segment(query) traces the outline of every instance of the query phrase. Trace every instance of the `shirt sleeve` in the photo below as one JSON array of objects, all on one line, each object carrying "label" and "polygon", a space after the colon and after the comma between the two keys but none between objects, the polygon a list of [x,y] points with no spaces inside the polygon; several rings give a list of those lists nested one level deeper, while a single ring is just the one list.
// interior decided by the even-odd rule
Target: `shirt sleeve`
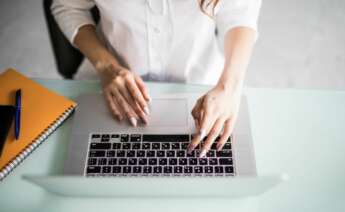
[{"label": "shirt sleeve", "polygon": [[227,32],[231,29],[235,27],[247,27],[251,28],[257,32],[257,23],[260,9],[261,5],[261,0],[226,0],[222,1],[216,15],[215,19],[217,28],[219,34],[218,35],[222,44],[224,44],[224,37]]},{"label": "shirt sleeve", "polygon": [[78,32],[79,28],[83,26],[88,24],[95,25],[95,23],[92,17],[90,10],[95,4],[93,0],[54,0],[52,4],[51,9],[52,13],[60,28],[72,45],[74,45],[74,41],[75,37]]}]

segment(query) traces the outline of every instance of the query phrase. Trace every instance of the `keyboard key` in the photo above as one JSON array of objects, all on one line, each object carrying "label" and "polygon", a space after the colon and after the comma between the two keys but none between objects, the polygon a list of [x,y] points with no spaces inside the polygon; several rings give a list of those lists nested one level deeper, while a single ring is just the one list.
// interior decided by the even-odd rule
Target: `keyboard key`
[{"label": "keyboard key", "polygon": [[111,171],[111,166],[103,166],[102,169],[102,173],[110,173]]},{"label": "keyboard key", "polygon": [[225,169],[225,173],[233,174],[234,172],[234,170],[232,166],[226,166]]},{"label": "keyboard key", "polygon": [[141,148],[141,147],[140,143],[132,143],[132,149],[136,150]]},{"label": "keyboard key", "polygon": [[152,173],[152,167],[150,166],[145,166],[143,169],[143,173],[150,174],[148,173]]},{"label": "keyboard key", "polygon": [[152,149],[157,150],[161,149],[160,148],[160,143],[152,143]]},{"label": "keyboard key", "polygon": [[180,150],[176,152],[178,158],[179,157],[185,157],[185,155],[186,151],[184,150]]},{"label": "keyboard key", "polygon": [[167,158],[159,158],[159,165],[167,165]]},{"label": "keyboard key", "polygon": [[217,143],[213,143],[211,146],[211,150],[217,150]]},{"label": "keyboard key", "polygon": [[230,150],[231,148],[231,144],[232,143],[228,142],[224,144],[226,145],[223,146],[224,151],[226,148],[226,150]]},{"label": "keyboard key", "polygon": [[169,165],[177,165],[177,159],[175,158],[169,158]]},{"label": "keyboard key", "polygon": [[110,135],[108,134],[103,134],[102,136],[102,140],[103,138],[108,139],[110,138]]},{"label": "keyboard key", "polygon": [[88,165],[96,165],[97,163],[97,158],[89,158],[88,161]]},{"label": "keyboard key", "polygon": [[216,158],[209,158],[209,165],[218,165],[218,159]]},{"label": "keyboard key", "polygon": [[181,149],[186,150],[188,148],[189,144],[190,143],[182,143],[181,145]]},{"label": "keyboard key", "polygon": [[222,151],[217,151],[216,154],[217,157],[232,157],[232,152],[228,150],[220,150]]},{"label": "keyboard key", "polygon": [[130,158],[129,161],[129,165],[137,165],[137,158]]},{"label": "keyboard key", "polygon": [[189,165],[197,165],[197,158],[189,158]]},{"label": "keyboard key", "polygon": [[116,149],[121,149],[121,143],[113,143],[113,147],[111,148]]},{"label": "keyboard key", "polygon": [[139,134],[132,134],[130,137],[130,141],[133,142],[140,142],[141,140],[141,135]]},{"label": "keyboard key", "polygon": [[157,165],[157,158],[150,158],[149,161],[149,165]]},{"label": "keyboard key", "polygon": [[200,166],[195,166],[194,169],[194,173],[203,173],[203,168]]},{"label": "keyboard key", "polygon": [[205,173],[209,174],[212,173],[213,173],[213,167],[211,166],[206,166],[204,167]]},{"label": "keyboard key", "polygon": [[117,153],[117,157],[125,157],[125,151],[121,150],[118,150]]},{"label": "keyboard key", "polygon": [[106,165],[107,163],[107,158],[98,158],[98,165]]},{"label": "keyboard key", "polygon": [[91,143],[90,145],[90,149],[109,149],[111,148],[111,144],[109,143]]},{"label": "keyboard key", "polygon": [[199,162],[198,160],[199,164],[200,165],[207,165],[208,163],[207,158],[198,158]]},{"label": "keyboard key", "polygon": [[172,146],[171,144],[172,149],[177,149],[175,150],[180,149],[180,144],[178,143],[172,143]]},{"label": "keyboard key", "polygon": [[143,141],[154,142],[189,142],[189,135],[187,134],[183,134],[179,135],[175,134],[172,135],[168,134],[147,134],[143,135]]},{"label": "keyboard key", "polygon": [[182,166],[181,166],[175,166],[174,169],[174,173],[180,174],[181,172],[182,174],[183,168]]},{"label": "keyboard key", "polygon": [[230,158],[220,158],[219,160],[219,164],[222,165],[232,165],[233,163],[232,159]]},{"label": "keyboard key", "polygon": [[142,143],[142,149],[146,149],[144,150],[149,149],[150,149],[150,143]]},{"label": "keyboard key", "polygon": [[127,153],[127,157],[135,157],[135,151],[133,150],[128,150]]},{"label": "keyboard key", "polygon": [[115,157],[115,151],[114,150],[110,150],[109,152],[108,150],[106,156],[109,157]]},{"label": "keyboard key", "polygon": [[216,166],[215,169],[215,173],[224,173],[224,170],[222,166]]},{"label": "keyboard key", "polygon": [[141,150],[137,151],[137,157],[145,157],[145,151]]},{"label": "keyboard key", "polygon": [[119,138],[119,134],[113,134],[112,133],[111,138]]},{"label": "keyboard key", "polygon": [[123,173],[131,173],[131,167],[129,166],[124,166],[123,169]]},{"label": "keyboard key", "polygon": [[193,172],[193,167],[191,166],[185,166],[183,170],[183,172],[188,174]]},{"label": "keyboard key", "polygon": [[159,174],[157,173],[162,173],[162,167],[160,166],[156,166],[154,167],[153,168],[153,173]]},{"label": "keyboard key", "polygon": [[215,150],[209,150],[206,155],[206,157],[215,157]]},{"label": "keyboard key", "polygon": [[187,153],[187,155],[185,156],[190,157],[195,157],[195,151],[190,152],[192,153]]},{"label": "keyboard key", "polygon": [[146,153],[146,157],[155,157],[155,151],[147,151]]},{"label": "keyboard key", "polygon": [[163,173],[172,173],[173,170],[171,166],[164,166],[163,169]]},{"label": "keyboard key", "polygon": [[105,151],[103,150],[91,150],[89,153],[89,157],[104,157],[105,155]]},{"label": "keyboard key", "polygon": [[112,172],[115,173],[121,173],[121,167],[119,166],[113,166],[113,168]]},{"label": "keyboard key", "polygon": [[148,160],[146,159],[148,158],[139,158],[139,165],[147,165]]},{"label": "keyboard key", "polygon": [[167,151],[167,157],[175,157],[175,151],[171,150],[169,151]]},{"label": "keyboard key", "polygon": [[90,137],[95,138],[100,138],[100,134],[92,134],[92,136]]},{"label": "keyboard key", "polygon": [[179,165],[187,165],[187,159],[185,158],[179,158],[178,161],[179,161]]},{"label": "keyboard key", "polygon": [[162,148],[163,150],[167,150],[170,149],[170,143],[162,143]]},{"label": "keyboard key", "polygon": [[133,173],[141,173],[142,169],[142,167],[140,166],[134,166],[133,169]]},{"label": "keyboard key", "polygon": [[93,173],[100,173],[101,171],[101,167],[99,166],[88,166],[87,168],[87,172],[88,174]]},{"label": "keyboard key", "polygon": [[117,158],[109,158],[108,161],[108,165],[117,165]]},{"label": "keyboard key", "polygon": [[121,134],[120,138],[121,142],[128,142],[129,140],[129,135],[127,134]]},{"label": "keyboard key", "polygon": [[157,157],[165,157],[165,151],[159,150],[161,151],[157,151],[156,153]]},{"label": "keyboard key", "polygon": [[119,158],[119,162],[118,160],[119,164],[120,165],[127,165],[128,160],[126,159],[128,158]]},{"label": "keyboard key", "polygon": [[122,145],[122,149],[130,149],[130,143],[123,143]]}]

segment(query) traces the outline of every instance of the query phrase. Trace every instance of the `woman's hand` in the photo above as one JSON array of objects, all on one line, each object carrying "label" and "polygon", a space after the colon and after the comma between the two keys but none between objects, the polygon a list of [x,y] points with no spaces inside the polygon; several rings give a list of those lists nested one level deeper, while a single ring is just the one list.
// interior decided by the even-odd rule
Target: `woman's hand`
[{"label": "woman's hand", "polygon": [[241,89],[228,88],[221,83],[218,83],[216,86],[200,98],[198,100],[192,111],[192,115],[194,119],[196,127],[199,132],[192,140],[188,148],[188,152],[193,151],[195,147],[199,145],[199,144],[204,138],[207,134],[207,138],[203,144],[202,149],[200,153],[200,157],[205,157],[212,144],[219,134],[222,132],[220,139],[217,144],[217,150],[221,150],[224,145],[233,131],[235,122],[237,118],[241,95]]},{"label": "woman's hand", "polygon": [[150,99],[147,88],[142,80],[139,76],[125,68],[121,66],[116,65],[116,63],[101,63],[95,66],[98,71],[99,71],[104,95],[110,109],[113,115],[121,122],[124,118],[127,118],[133,126],[137,126],[137,122],[140,118],[145,124],[148,122],[147,117],[149,114],[148,103]]}]

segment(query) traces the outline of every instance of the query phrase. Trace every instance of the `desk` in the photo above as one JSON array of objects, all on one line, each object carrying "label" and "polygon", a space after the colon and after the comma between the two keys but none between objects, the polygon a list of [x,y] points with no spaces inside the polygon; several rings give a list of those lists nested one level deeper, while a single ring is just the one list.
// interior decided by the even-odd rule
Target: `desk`
[{"label": "desk", "polygon": [[[289,181],[256,198],[255,211],[311,211],[345,211],[345,91],[339,91],[255,89],[245,89],[248,99],[257,164],[258,173],[262,175],[272,173],[286,173],[291,177]],[[219,211],[228,209],[222,205],[222,200],[203,201],[195,199],[186,201],[180,200],[98,200],[98,204],[91,206],[84,206],[91,200],[83,199],[57,198],[46,193],[39,188],[21,179],[22,174],[57,174],[62,173],[63,163],[66,153],[67,143],[71,124],[69,119],[65,124],[58,129],[52,136],[6,178],[0,185],[0,211],[52,211],[51,207],[58,211],[81,211],[81,206],[86,211],[102,211],[102,207],[112,211],[166,211],[176,211],[176,205],[183,205],[185,211],[189,211],[204,207],[200,211]],[[41,84],[64,95],[73,99],[79,94],[99,91],[99,85],[95,82],[62,81],[56,80],[36,80]],[[187,92],[197,92],[209,90],[207,86],[199,86],[171,84],[148,83],[149,89],[152,93]],[[116,210],[111,210],[115,201]]]}]

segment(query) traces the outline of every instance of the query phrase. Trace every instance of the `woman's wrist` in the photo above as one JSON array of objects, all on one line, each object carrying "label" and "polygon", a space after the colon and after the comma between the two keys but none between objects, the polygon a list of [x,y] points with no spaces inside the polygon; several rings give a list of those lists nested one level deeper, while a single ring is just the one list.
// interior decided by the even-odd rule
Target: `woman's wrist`
[{"label": "woman's wrist", "polygon": [[240,76],[237,74],[230,75],[223,73],[218,81],[216,86],[220,89],[227,93],[232,93],[237,92],[242,90],[244,79],[244,77]]}]

